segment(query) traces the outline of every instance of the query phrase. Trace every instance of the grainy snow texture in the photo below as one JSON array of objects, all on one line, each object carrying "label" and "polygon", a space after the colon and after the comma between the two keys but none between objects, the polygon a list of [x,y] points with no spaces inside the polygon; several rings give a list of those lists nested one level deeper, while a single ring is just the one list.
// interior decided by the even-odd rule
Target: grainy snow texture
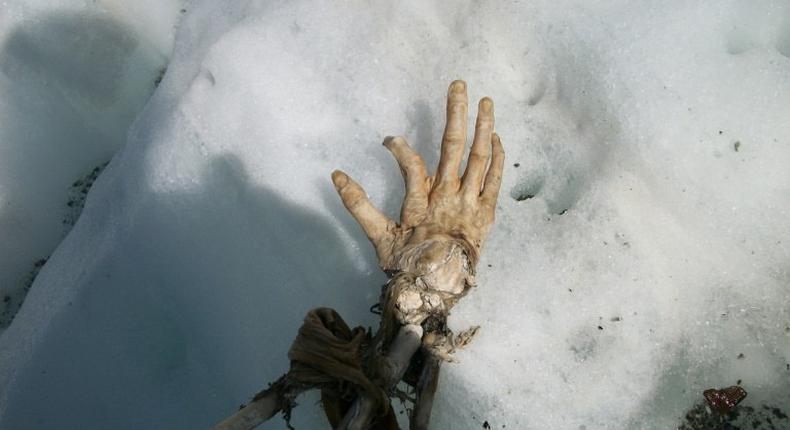
[{"label": "grainy snow texture", "polygon": [[35,275],[78,217],[88,191],[100,169],[125,142],[128,128],[152,92],[172,50],[174,32],[180,9],[178,0],[149,0],[132,2],[121,0],[82,1],[76,0],[17,0],[0,3],[0,333],[8,325],[22,302]]},{"label": "grainy snow texture", "polygon": [[[78,223],[42,269],[16,319],[0,338],[0,429],[205,428],[228,415],[287,368],[286,351],[306,310],[316,306],[333,306],[352,324],[375,324],[375,316],[367,313],[385,279],[377,270],[373,250],[335,195],[328,174],[342,168],[364,185],[374,202],[394,215],[403,193],[399,171],[380,141],[387,135],[402,134],[435,166],[444,118],[444,91],[452,78],[466,79],[472,101],[489,94],[496,102],[497,127],[508,156],[497,220],[479,266],[479,286],[457,306],[450,322],[455,329],[482,324],[479,336],[442,374],[432,421],[436,429],[500,429],[670,429],[680,425],[684,413],[702,400],[702,390],[742,383],[750,406],[790,404],[790,43],[790,3],[775,1],[545,1],[461,3],[433,2],[205,2],[187,4],[166,77],[131,128],[125,145],[97,180]],[[77,121],[102,130],[112,87],[99,77],[71,86],[55,78],[2,98],[4,112],[44,91],[58,91],[98,107],[81,115],[32,109],[3,115],[3,146],[14,133],[61,135]],[[37,211],[50,212],[32,196],[16,197],[21,173],[47,181],[77,154],[87,161],[54,179],[76,180],[112,153],[110,146],[88,158],[78,146],[9,178],[7,169],[21,168],[15,157],[43,158],[34,145],[1,148],[0,217],[4,236],[13,196]],[[37,67],[76,76],[80,69],[72,57],[48,44]],[[304,398],[294,414],[296,428],[324,428],[325,422],[314,395]],[[149,62],[126,61],[117,71],[132,74]],[[6,94],[16,87],[5,65],[0,76]],[[145,13],[155,17],[160,12],[152,1]],[[284,428],[277,419],[262,428]]]}]

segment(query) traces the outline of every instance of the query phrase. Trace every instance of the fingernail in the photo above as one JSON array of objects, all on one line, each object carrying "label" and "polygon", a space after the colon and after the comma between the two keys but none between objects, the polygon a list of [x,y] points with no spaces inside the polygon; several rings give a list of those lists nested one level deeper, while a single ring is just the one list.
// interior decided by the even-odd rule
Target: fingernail
[{"label": "fingernail", "polygon": [[393,136],[386,136],[383,141],[383,146],[388,147],[388,145],[396,138]]},{"label": "fingernail", "polygon": [[490,113],[493,107],[493,102],[490,98],[486,97],[485,97],[481,100],[480,105],[480,109],[485,113]]},{"label": "fingernail", "polygon": [[451,83],[450,91],[455,93],[464,92],[466,89],[466,84],[464,81],[460,80],[456,80]]},{"label": "fingernail", "polygon": [[342,172],[338,170],[336,170],[331,173],[332,180],[336,188],[338,189],[342,188],[347,184],[348,180],[347,175],[346,175]]}]

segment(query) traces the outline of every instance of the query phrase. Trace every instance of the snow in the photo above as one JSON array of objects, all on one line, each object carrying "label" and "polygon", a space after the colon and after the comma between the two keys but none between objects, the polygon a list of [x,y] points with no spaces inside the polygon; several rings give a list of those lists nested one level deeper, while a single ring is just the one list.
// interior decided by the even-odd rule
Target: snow
[{"label": "snow", "polygon": [[[174,27],[180,11],[175,0],[134,2],[113,1],[87,2],[86,1],[6,1],[0,10],[0,140],[0,260],[0,297],[5,298],[0,307],[0,331],[5,328],[23,300],[33,274],[52,252],[72,226],[79,210],[76,200],[82,201],[81,186],[71,186],[108,161],[124,143],[129,126],[154,89],[156,77],[163,69],[172,48]],[[76,189],[77,198],[66,197],[71,187]],[[146,12],[158,4],[157,13]]]},{"label": "snow", "polygon": [[[131,125],[124,144],[124,131],[148,96],[141,89],[169,54],[167,41],[181,6],[169,3],[83,5],[15,2],[1,16],[5,27],[36,35],[41,22],[107,14],[135,29],[129,35],[102,20],[97,51],[80,50],[75,42],[53,50],[57,31],[12,44],[14,31],[4,29],[1,71],[0,215],[2,286],[18,278],[59,240],[57,219],[70,184],[120,149],[91,190],[80,219],[41,270],[14,321],[0,337],[0,428],[208,428],[288,368],[285,353],[307,309],[334,306],[350,324],[376,324],[368,311],[385,279],[376,267],[372,248],[335,196],[328,173],[340,167],[364,185],[374,203],[394,216],[403,192],[398,168],[380,143],[386,135],[402,134],[435,167],[448,82],[465,78],[473,101],[487,94],[495,100],[497,125],[508,156],[496,222],[479,264],[478,287],[456,307],[450,323],[459,330],[479,323],[481,334],[443,370],[433,416],[434,427],[544,429],[674,428],[707,388],[741,384],[749,393],[745,404],[785,406],[790,398],[790,300],[787,295],[790,248],[790,130],[785,126],[790,110],[790,6],[782,2],[722,1],[679,2],[573,1],[481,2],[448,9],[444,2],[357,3],[275,2],[203,2],[187,4],[164,80]],[[294,414],[296,428],[322,428],[325,422],[314,395],[304,398]],[[86,72],[84,55],[97,62]],[[284,428],[277,419],[262,428]]]}]

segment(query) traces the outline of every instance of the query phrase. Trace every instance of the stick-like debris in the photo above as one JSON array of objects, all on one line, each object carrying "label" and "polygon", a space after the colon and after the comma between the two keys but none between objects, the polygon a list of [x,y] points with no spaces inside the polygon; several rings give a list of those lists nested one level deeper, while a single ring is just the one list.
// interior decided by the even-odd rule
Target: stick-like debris
[{"label": "stick-like debris", "polygon": [[417,394],[413,412],[410,421],[410,430],[427,430],[429,427],[430,419],[433,403],[437,388],[442,360],[424,349],[425,359],[416,390]]},{"label": "stick-like debris", "polygon": [[233,415],[215,425],[211,430],[248,430],[252,429],[271,418],[282,409],[283,401],[278,390],[270,390],[266,394],[250,403]]}]

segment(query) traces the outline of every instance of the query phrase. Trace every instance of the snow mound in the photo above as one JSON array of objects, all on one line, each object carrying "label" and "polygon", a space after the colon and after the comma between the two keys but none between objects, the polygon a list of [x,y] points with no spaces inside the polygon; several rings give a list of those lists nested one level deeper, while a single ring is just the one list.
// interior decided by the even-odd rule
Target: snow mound
[{"label": "snow mound", "polygon": [[0,17],[0,146],[0,306],[0,332],[11,322],[39,268],[74,224],[92,180],[84,180],[106,163],[125,141],[128,128],[155,88],[157,76],[163,73],[172,47],[175,22],[179,15],[177,0],[129,2],[107,0],[98,2],[25,0],[4,2]]},{"label": "snow mound", "polygon": [[[458,305],[450,322],[456,329],[481,324],[480,336],[443,371],[433,417],[434,428],[560,429],[675,428],[708,388],[740,384],[750,393],[745,403],[753,408],[790,402],[790,313],[788,309],[790,184],[790,5],[741,1],[665,2],[659,5],[619,1],[536,1],[447,6],[439,2],[375,2],[369,7],[309,2],[196,2],[188,6],[165,79],[131,128],[126,144],[94,185],[78,223],[43,268],[16,319],[0,339],[0,428],[207,428],[287,369],[286,350],[308,308],[334,306],[351,324],[375,324],[368,311],[384,281],[367,241],[334,194],[328,173],[341,167],[365,186],[375,204],[394,215],[403,193],[397,166],[380,144],[384,136],[402,134],[435,167],[443,122],[445,88],[452,79],[465,78],[473,101],[487,94],[495,100],[497,123],[508,157],[497,221],[479,263],[479,287]],[[305,398],[294,413],[297,428],[321,428],[326,425],[313,396]],[[87,103],[100,103],[106,92],[86,83],[72,90]],[[283,428],[275,420],[263,428]],[[14,184],[3,179],[2,193]]]}]

